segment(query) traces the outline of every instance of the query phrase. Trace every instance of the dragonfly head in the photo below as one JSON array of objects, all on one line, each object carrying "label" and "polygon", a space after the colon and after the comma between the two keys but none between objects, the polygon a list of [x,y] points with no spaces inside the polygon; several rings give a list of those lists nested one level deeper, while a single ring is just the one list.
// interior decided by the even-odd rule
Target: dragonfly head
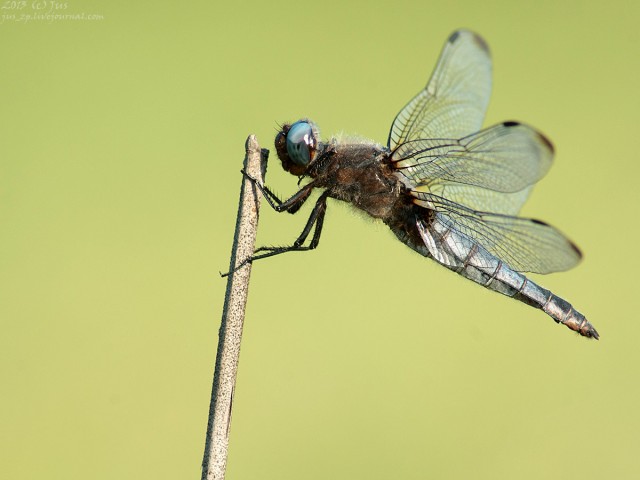
[{"label": "dragonfly head", "polygon": [[284,169],[294,175],[299,176],[304,175],[309,167],[315,159],[318,145],[319,131],[316,125],[308,119],[303,119],[291,124],[287,124],[283,125],[275,140],[276,151]]}]

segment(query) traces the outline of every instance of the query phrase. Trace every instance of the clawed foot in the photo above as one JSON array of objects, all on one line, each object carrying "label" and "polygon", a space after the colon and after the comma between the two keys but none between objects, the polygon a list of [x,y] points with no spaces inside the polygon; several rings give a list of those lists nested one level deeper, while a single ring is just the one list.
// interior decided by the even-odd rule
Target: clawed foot
[{"label": "clawed foot", "polygon": [[249,174],[243,169],[239,172],[241,172],[243,176],[253,183],[261,187],[264,186],[260,184],[257,179],[256,179]]},{"label": "clawed foot", "polygon": [[228,276],[233,273],[234,273],[244,266],[253,262],[253,257],[249,257],[243,261],[233,269],[225,273],[219,272],[221,277],[223,278]]}]

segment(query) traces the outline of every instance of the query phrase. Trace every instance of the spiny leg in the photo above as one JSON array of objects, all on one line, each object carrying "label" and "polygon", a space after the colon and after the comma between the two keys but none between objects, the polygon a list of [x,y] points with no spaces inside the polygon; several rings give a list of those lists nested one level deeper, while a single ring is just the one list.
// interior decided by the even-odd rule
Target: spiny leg
[{"label": "spiny leg", "polygon": [[303,187],[289,198],[285,200],[281,200],[266,186],[262,184],[242,170],[242,174],[248,179],[260,190],[268,204],[276,211],[280,213],[281,212],[286,211],[292,214],[297,212],[309,197],[314,187],[314,182],[311,182]]},{"label": "spiny leg", "polygon": [[[326,200],[327,196],[324,192],[316,203],[302,232],[292,245],[288,246],[270,247],[259,247],[249,261],[265,258],[292,251],[302,251],[313,250],[318,246],[326,211]],[[305,246],[303,245],[312,229],[315,229],[309,245]],[[257,254],[264,251],[265,253]]]},{"label": "spiny leg", "polygon": [[[319,243],[326,210],[326,200],[329,194],[325,191],[317,201],[302,232],[292,245],[288,246],[270,247],[261,247],[254,251],[254,255],[246,259],[236,266],[232,271],[220,275],[225,277],[247,264],[259,259],[266,258],[291,251],[303,251],[315,249]],[[268,187],[262,185],[243,171],[242,173],[255,185],[260,189],[268,203],[275,211],[280,212],[286,211],[290,213],[296,213],[309,197],[313,189],[313,182],[306,185],[288,199],[283,201],[278,198]],[[311,240],[308,246],[303,245],[311,231],[314,227],[314,232]]]}]

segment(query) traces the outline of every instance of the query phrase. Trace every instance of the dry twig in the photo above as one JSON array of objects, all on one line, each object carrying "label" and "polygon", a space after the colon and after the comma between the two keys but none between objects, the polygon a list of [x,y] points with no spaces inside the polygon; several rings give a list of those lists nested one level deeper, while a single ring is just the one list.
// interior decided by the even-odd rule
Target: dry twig
[{"label": "dry twig", "polygon": [[[242,332],[251,268],[250,262],[235,270],[236,266],[253,254],[255,243],[261,194],[251,181],[243,176],[240,199],[223,312],[216,360],[202,469],[202,480],[220,480],[225,477],[232,404],[238,365]],[[268,150],[261,150],[254,135],[247,138],[244,169],[250,176],[262,182],[266,167]]]}]

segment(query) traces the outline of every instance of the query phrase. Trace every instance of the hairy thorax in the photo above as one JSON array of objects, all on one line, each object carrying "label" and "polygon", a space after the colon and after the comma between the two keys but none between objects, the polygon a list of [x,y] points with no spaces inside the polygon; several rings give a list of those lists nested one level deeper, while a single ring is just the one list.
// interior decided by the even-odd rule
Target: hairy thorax
[{"label": "hairy thorax", "polygon": [[330,197],[351,203],[358,208],[375,218],[386,220],[391,216],[394,206],[400,199],[402,185],[386,161],[388,157],[388,152],[377,144],[348,144],[342,146],[331,155],[322,169],[316,176],[316,185],[327,189]]}]

